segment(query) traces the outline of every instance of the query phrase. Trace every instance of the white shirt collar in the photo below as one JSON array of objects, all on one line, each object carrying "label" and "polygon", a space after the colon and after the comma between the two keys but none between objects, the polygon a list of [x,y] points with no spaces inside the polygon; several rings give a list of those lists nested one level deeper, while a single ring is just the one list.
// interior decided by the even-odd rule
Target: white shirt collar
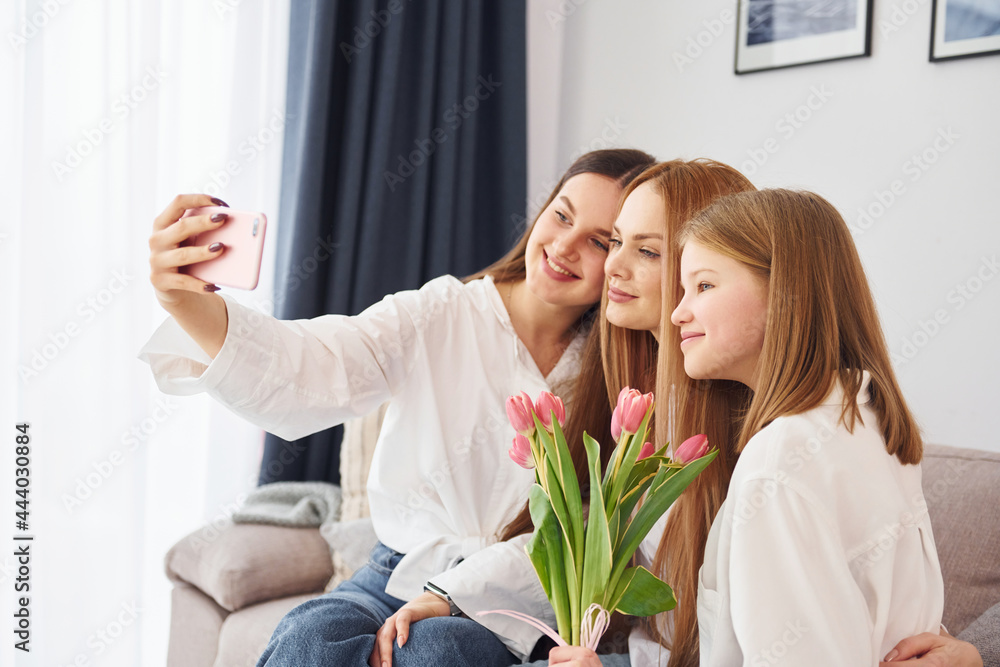
[{"label": "white shirt collar", "polygon": [[[821,404],[824,405],[843,405],[845,398],[845,391],[838,378],[836,379],[830,391]],[[857,404],[864,404],[869,402],[870,398],[869,390],[871,379],[870,373],[866,370],[862,372],[862,381],[856,399]]]}]

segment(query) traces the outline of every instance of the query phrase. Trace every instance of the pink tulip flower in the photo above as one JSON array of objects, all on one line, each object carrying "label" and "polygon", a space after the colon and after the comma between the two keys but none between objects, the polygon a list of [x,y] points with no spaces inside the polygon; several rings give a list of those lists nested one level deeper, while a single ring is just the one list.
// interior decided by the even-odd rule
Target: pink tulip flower
[{"label": "pink tulip flower", "polygon": [[622,431],[622,427],[620,419],[618,410],[615,410],[612,416],[611,427],[611,431],[614,441],[618,442],[620,439]]},{"label": "pink tulip flower", "polygon": [[637,461],[645,459],[653,455],[654,451],[654,445],[650,442],[646,442],[642,447],[637,457]]},{"label": "pink tulip flower", "polygon": [[542,392],[539,396],[535,404],[535,411],[539,419],[548,431],[552,431],[552,414],[554,411],[556,420],[562,427],[565,423],[565,409],[563,401],[560,398],[549,392]]},{"label": "pink tulip flower", "polygon": [[[643,395],[636,389],[626,387],[619,394],[618,401],[612,417],[612,434],[617,442],[622,433],[635,434],[653,403],[653,393]],[[614,433],[618,430],[617,435]]]},{"label": "pink tulip flower", "polygon": [[535,431],[533,404],[530,398],[523,390],[520,395],[511,396],[507,398],[505,406],[508,418],[514,429],[520,434],[524,436],[529,437],[533,435]]},{"label": "pink tulip flower", "polygon": [[530,442],[524,435],[518,433],[513,440],[512,446],[507,453],[513,461],[525,469],[532,469],[535,467]]},{"label": "pink tulip flower", "polygon": [[708,453],[709,448],[707,435],[702,434],[698,434],[687,439],[675,450],[674,461],[679,463],[686,464],[704,456]]}]

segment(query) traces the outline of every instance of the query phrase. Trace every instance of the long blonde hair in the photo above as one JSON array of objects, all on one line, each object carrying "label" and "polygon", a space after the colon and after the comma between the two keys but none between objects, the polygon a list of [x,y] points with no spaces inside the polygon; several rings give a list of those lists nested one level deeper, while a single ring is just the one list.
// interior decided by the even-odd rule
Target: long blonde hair
[{"label": "long blonde hair", "polygon": [[[719,199],[687,223],[677,238],[680,245],[692,241],[738,261],[768,279],[767,324],[755,375],[756,393],[733,381],[691,380],[683,373],[683,360],[675,354],[671,371],[658,377],[658,387],[674,386],[679,408],[671,425],[675,433],[696,433],[715,428],[719,433],[710,439],[720,450],[719,460],[733,461],[752,436],[779,416],[802,413],[819,405],[837,380],[851,398],[860,390],[863,370],[871,374],[870,401],[888,452],[904,464],[917,464],[923,455],[919,429],[906,404],[893,371],[873,299],[858,253],[843,218],[829,202],[814,193],[775,189],[734,194]],[[675,504],[654,563],[679,590],[679,604],[673,620],[671,667],[699,664],[696,608],[691,609],[708,531],[728,488],[728,478],[703,473]],[[857,402],[846,399],[840,418],[850,431],[861,418]]]},{"label": "long blonde hair", "polygon": [[[603,365],[609,394],[617,396],[617,387],[632,386],[655,391],[658,405],[655,421],[658,447],[667,440],[677,444],[695,433],[705,433],[712,443],[728,442],[734,435],[731,422],[711,414],[711,409],[721,403],[727,406],[743,405],[746,393],[738,383],[719,384],[709,389],[692,383],[684,372],[679,330],[668,322],[661,329],[659,345],[655,347],[655,374],[650,372],[648,347],[651,334],[614,327],[603,318],[600,326],[604,352]],[[697,629],[697,587],[684,574],[693,568],[695,574],[702,563],[707,530],[723,501],[737,456],[733,449],[720,447],[720,452],[713,464],[700,474],[671,508],[666,531],[653,563],[653,571],[673,587],[678,604],[670,616],[672,630],[665,638],[653,618],[643,620],[647,633],[671,649],[671,664],[697,664],[697,652],[692,663],[677,662],[691,648],[675,639]],[[651,182],[665,200],[664,261],[661,282],[661,317],[666,320],[682,296],[680,281],[680,244],[676,242],[686,221],[722,197],[756,190],[751,182],[732,167],[709,160],[697,160],[690,162],[669,162],[650,169],[633,182],[627,192],[647,181]],[[690,496],[707,499],[707,502],[687,502]],[[697,649],[696,633],[693,646]]]},{"label": "long blonde hair", "polygon": [[[657,389],[658,412],[654,431],[664,437],[685,432],[668,426],[675,401],[657,380],[658,376],[669,377],[671,364],[679,355],[679,337],[668,327],[664,328],[659,345],[651,332],[628,330],[609,323],[604,316],[607,305],[607,292],[605,288],[602,298],[600,323],[593,327],[585,349],[565,431],[583,490],[588,486],[585,456],[579,444],[585,431],[601,442],[610,445],[610,419],[618,393],[623,386],[630,386],[645,392]],[[749,180],[732,167],[708,159],[676,160],[656,164],[644,171],[625,188],[622,201],[639,186],[649,183],[664,201],[664,261],[661,283],[662,313],[670,313],[679,298],[678,270],[679,252],[673,240],[684,222],[721,195],[754,189]],[[501,537],[507,539],[533,529],[526,505],[520,513],[503,531]],[[728,480],[731,464],[723,455],[698,478],[710,475]],[[609,642],[617,642],[627,633],[619,619],[606,636]],[[607,446],[601,449],[605,466],[613,447]],[[693,591],[683,602],[696,611]],[[709,429],[709,437],[722,437],[717,429]]]}]

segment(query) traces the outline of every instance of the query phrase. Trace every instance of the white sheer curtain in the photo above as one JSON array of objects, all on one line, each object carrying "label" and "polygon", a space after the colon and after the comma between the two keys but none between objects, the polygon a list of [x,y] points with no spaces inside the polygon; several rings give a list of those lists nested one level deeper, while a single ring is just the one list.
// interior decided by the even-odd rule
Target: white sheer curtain
[{"label": "white sheer curtain", "polygon": [[[0,11],[0,83],[4,217],[0,217],[0,275],[3,302],[0,348],[4,364],[0,458],[1,507],[0,613],[6,620],[0,665],[164,665],[169,614],[169,585],[163,573],[163,555],[176,540],[205,522],[225,518],[254,485],[263,435],[202,397],[183,399],[161,396],[135,353],[163,317],[148,282],[147,242],[152,220],[177,192],[210,191],[235,207],[267,211],[271,238],[280,224],[276,218],[284,119],[288,0],[35,0],[5,3]],[[13,650],[11,634],[16,567],[13,535],[33,535],[30,583],[31,653]],[[23,421],[31,423],[30,528],[24,533],[15,529],[14,424]],[[260,288],[241,299],[265,307],[273,282],[273,262],[268,252]]]}]

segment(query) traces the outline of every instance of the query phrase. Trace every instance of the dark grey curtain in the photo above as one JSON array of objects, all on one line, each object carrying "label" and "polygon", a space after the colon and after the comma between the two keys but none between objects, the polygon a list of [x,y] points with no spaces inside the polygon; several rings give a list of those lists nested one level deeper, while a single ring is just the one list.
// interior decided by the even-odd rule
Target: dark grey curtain
[{"label": "dark grey curtain", "polygon": [[[525,1],[455,0],[295,0],[291,5],[289,69],[278,244],[276,314],[283,319],[309,318],[327,313],[356,314],[388,293],[414,288],[441,274],[468,275],[499,258],[516,237],[515,223],[524,211],[526,198]],[[268,434],[259,483],[283,480],[321,480],[339,482],[339,427],[290,443]]]}]

